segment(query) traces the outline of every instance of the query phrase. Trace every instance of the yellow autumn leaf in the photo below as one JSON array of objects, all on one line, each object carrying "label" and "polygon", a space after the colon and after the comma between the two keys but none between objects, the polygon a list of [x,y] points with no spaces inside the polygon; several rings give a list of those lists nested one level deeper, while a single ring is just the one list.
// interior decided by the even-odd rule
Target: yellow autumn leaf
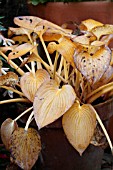
[{"label": "yellow autumn leaf", "polygon": [[73,104],[76,97],[74,90],[71,85],[65,85],[60,88],[55,80],[51,80],[41,85],[39,89],[37,91],[34,100],[33,104],[34,108],[34,115],[37,125],[39,128],[39,129],[53,122],[63,115],[72,105]]},{"label": "yellow autumn leaf", "polygon": [[61,37],[59,44],[57,44],[54,42],[50,42],[48,45],[47,49],[50,54],[54,52],[54,51],[58,51],[65,59],[66,61],[70,63],[74,68],[75,66],[73,57],[75,50],[76,46],[69,38],[65,37],[63,37],[62,39]]},{"label": "yellow autumn leaf", "polygon": [[1,137],[2,141],[4,144],[7,150],[8,148],[9,150],[10,143],[11,133],[12,135],[13,131],[17,129],[18,127],[17,123],[13,120],[10,118],[8,118],[2,123],[1,128]]},{"label": "yellow autumn leaf", "polygon": [[21,57],[21,56],[26,54],[28,52],[33,49],[34,46],[29,43],[25,43],[23,44],[22,44],[17,47],[11,52],[10,52],[8,56],[8,60],[9,60]]},{"label": "yellow autumn leaf", "polygon": [[35,94],[38,88],[39,88],[41,84],[45,82],[45,81],[50,79],[50,77],[47,71],[43,69],[39,69],[39,71],[38,69],[34,75],[32,72],[27,72],[21,77],[20,81],[20,85],[23,92],[28,99],[33,102]]},{"label": "yellow autumn leaf", "polygon": [[38,27],[43,26],[47,28],[50,28],[54,30],[55,31],[56,29],[58,34],[58,29],[62,34],[64,33],[66,35],[70,35],[70,33],[71,35],[70,30],[66,29],[64,29],[61,27],[49,21],[41,19],[41,18],[34,16],[18,16],[20,17],[15,17],[14,19],[14,23],[19,26],[32,30],[34,30],[34,31],[38,29]]},{"label": "yellow autumn leaf", "polygon": [[92,29],[96,27],[102,26],[104,25],[100,22],[92,19],[89,19],[82,21],[80,25],[80,29],[83,30],[91,31]]},{"label": "yellow autumn leaf", "polygon": [[94,133],[94,132],[96,125],[96,116],[94,110],[90,104],[83,104],[81,107],[79,103],[74,103],[70,109],[63,115],[63,118],[62,122],[64,131],[67,137],[67,138],[72,146],[78,151],[81,156],[82,154],[88,146],[89,145],[91,140]]},{"label": "yellow autumn leaf", "polygon": [[41,149],[41,142],[40,137],[38,133],[35,129],[31,128],[29,128],[26,132],[24,128],[17,128],[19,129],[15,130],[11,136],[11,142],[10,146],[11,156],[11,161],[18,165],[21,168],[25,170],[31,170],[31,169],[37,160]]},{"label": "yellow autumn leaf", "polygon": [[106,35],[113,34],[113,25],[105,24],[105,25],[92,29],[91,32],[96,36],[99,41],[100,39],[103,35]]},{"label": "yellow autumn leaf", "polygon": [[30,42],[29,38],[25,35],[20,36],[18,35],[19,36],[15,36],[11,39],[14,41],[20,43],[18,44],[26,43],[30,43]]}]

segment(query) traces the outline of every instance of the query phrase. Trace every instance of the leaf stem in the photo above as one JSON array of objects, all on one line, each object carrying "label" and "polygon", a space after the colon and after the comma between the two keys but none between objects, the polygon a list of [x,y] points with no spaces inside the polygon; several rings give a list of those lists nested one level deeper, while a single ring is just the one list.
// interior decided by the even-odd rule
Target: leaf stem
[{"label": "leaf stem", "polygon": [[16,121],[21,118],[21,117],[27,113],[34,108],[33,107],[33,106],[29,108],[23,112],[16,118],[13,120]]},{"label": "leaf stem", "polygon": [[105,135],[110,147],[112,153],[113,155],[113,146],[109,136],[106,129],[99,116],[95,110],[96,117]]},{"label": "leaf stem", "polygon": [[4,88],[4,89],[12,91],[22,96],[25,96],[24,93],[23,93],[19,91],[14,89],[14,88],[6,86],[0,86],[0,88]]},{"label": "leaf stem", "polygon": [[97,92],[99,93],[97,93],[93,95],[89,98],[87,99],[87,103],[91,103],[104,94],[108,92],[113,90],[113,84],[110,85],[105,87],[101,90]]},{"label": "leaf stem", "polygon": [[[25,67],[29,70],[27,71],[31,72],[31,70],[27,64],[25,64]],[[19,58],[22,63],[23,61],[23,60],[20,56]]]},{"label": "leaf stem", "polygon": [[26,123],[25,127],[25,131],[27,131],[30,123],[31,123],[32,118],[34,114],[34,112],[32,111]]},{"label": "leaf stem", "polygon": [[3,104],[16,102],[24,102],[29,103],[31,102],[27,99],[21,98],[17,98],[15,99],[11,99],[0,101],[0,104]]},{"label": "leaf stem", "polygon": [[42,37],[42,35],[39,36],[39,37],[42,44],[47,57],[48,61],[49,61],[49,65],[52,67],[53,67],[51,59],[46,47],[45,43]]}]

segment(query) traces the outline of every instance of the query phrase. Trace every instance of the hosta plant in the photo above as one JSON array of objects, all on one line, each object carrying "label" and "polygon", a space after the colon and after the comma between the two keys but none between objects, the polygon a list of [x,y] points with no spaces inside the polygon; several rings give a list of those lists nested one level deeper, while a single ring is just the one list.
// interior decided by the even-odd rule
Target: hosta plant
[{"label": "hosta plant", "polygon": [[[100,125],[112,151],[112,144],[105,128],[98,114],[93,106],[94,103],[98,98],[104,101],[112,97],[113,93],[113,68],[112,49],[109,47],[110,41],[113,37],[113,25],[104,24],[100,22],[90,19],[83,21],[78,25],[74,31],[67,28],[68,24],[66,23],[61,26],[55,25],[55,24],[37,17],[29,16],[24,16],[20,17],[15,17],[14,22],[17,26],[16,28],[10,27],[8,31],[8,39],[2,36],[4,43],[0,48],[0,56],[16,71],[12,72],[9,68],[8,72],[5,70],[1,59],[0,64],[0,87],[16,94],[17,98],[14,98],[0,101],[0,104],[6,104],[12,102],[25,102],[30,103],[33,105],[13,120],[11,118],[7,118],[1,125],[1,137],[4,144],[11,153],[11,160],[23,169],[28,170],[32,168],[39,156],[41,148],[41,139],[38,132],[42,128],[52,123],[59,118],[62,117],[62,125],[67,138],[72,146],[78,151],[81,156],[91,142],[93,144],[102,145],[97,141],[93,142],[96,133],[94,132],[100,130],[96,126]],[[26,123],[25,128],[18,127],[17,121],[19,118],[31,111],[31,113]],[[38,126],[38,131],[30,127],[29,126],[33,118]]]}]

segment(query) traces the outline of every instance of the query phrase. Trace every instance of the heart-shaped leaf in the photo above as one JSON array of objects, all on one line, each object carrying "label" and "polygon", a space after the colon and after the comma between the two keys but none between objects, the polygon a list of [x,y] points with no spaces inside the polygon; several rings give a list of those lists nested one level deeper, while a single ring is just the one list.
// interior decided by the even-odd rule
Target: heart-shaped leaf
[{"label": "heart-shaped leaf", "polygon": [[81,156],[90,143],[90,141],[94,133],[94,132],[96,125],[96,116],[93,107],[89,104],[85,104],[81,106],[80,105],[79,103],[74,103],[70,109],[63,115],[63,119],[62,122],[64,131],[69,141],[74,148],[78,151]]},{"label": "heart-shaped leaf", "polygon": [[9,150],[10,143],[11,133],[12,135],[13,131],[17,129],[18,127],[17,123],[13,120],[9,118],[8,118],[2,123],[1,128],[1,137],[2,141],[4,144],[7,150],[8,148]]},{"label": "heart-shaped leaf", "polygon": [[78,69],[88,81],[92,84],[93,84],[99,80],[107,69],[108,69],[110,63],[111,57],[111,52],[109,48],[101,46],[102,47],[94,46],[88,46],[91,47],[86,50],[83,50],[83,51],[79,53],[74,56],[74,59],[76,66]]},{"label": "heart-shaped leaf", "polygon": [[24,131],[26,130],[22,128],[17,128],[19,129],[15,130],[11,137],[10,152],[11,150],[11,161],[15,163],[20,167],[25,170],[30,170],[33,166],[38,158],[41,148],[41,144],[40,137],[38,133],[35,129],[31,128],[28,129],[28,131]]},{"label": "heart-shaped leaf", "polygon": [[50,79],[50,77],[47,71],[43,69],[40,69],[36,71],[35,76],[32,72],[28,72],[23,75],[20,80],[20,82],[21,88],[23,92],[28,99],[33,102],[35,94],[37,90],[44,81],[45,83],[45,81]]},{"label": "heart-shaped leaf", "polygon": [[63,115],[72,105],[73,104],[76,97],[76,95],[73,88],[69,85],[64,85],[60,90],[59,87],[55,80],[51,80],[43,84],[42,85],[38,90],[35,96],[33,105],[34,107],[34,114],[36,122],[39,128],[39,129],[53,122]]}]

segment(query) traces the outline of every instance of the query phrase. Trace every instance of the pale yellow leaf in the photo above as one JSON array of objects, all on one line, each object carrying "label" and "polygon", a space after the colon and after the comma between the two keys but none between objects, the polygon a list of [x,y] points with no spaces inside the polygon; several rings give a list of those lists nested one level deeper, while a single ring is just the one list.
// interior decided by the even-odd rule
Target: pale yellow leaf
[{"label": "pale yellow leaf", "polygon": [[70,109],[63,115],[63,119],[62,122],[64,131],[71,145],[78,151],[81,156],[90,143],[90,141],[94,133],[94,132],[96,125],[96,116],[94,110],[90,104],[83,104],[81,107],[79,103],[74,103]]},{"label": "pale yellow leaf", "polygon": [[106,35],[113,34],[113,25],[109,25],[107,24],[93,29],[90,31],[97,37],[98,41],[103,35]]},{"label": "pale yellow leaf", "polygon": [[21,77],[20,81],[20,85],[23,92],[28,99],[33,102],[35,94],[38,88],[39,88],[41,84],[45,82],[45,81],[50,79],[50,77],[47,71],[43,69],[39,69],[39,71],[38,69],[34,75],[32,72],[27,72]]},{"label": "pale yellow leaf", "polygon": [[72,105],[73,104],[76,97],[74,90],[71,85],[65,85],[60,89],[58,85],[55,80],[51,80],[45,83],[38,89],[34,99],[34,104],[33,102],[34,110],[34,114],[36,122],[39,128],[39,129],[53,122],[64,114]]},{"label": "pale yellow leaf", "polygon": [[29,130],[27,131],[26,132],[24,128],[18,128],[18,129],[14,131],[14,132],[11,136],[11,143],[10,147],[11,155],[11,161],[15,163],[20,167],[25,170],[31,170],[31,169],[37,160],[41,149],[41,144],[40,137],[38,133],[35,129],[31,128],[27,129]]}]

